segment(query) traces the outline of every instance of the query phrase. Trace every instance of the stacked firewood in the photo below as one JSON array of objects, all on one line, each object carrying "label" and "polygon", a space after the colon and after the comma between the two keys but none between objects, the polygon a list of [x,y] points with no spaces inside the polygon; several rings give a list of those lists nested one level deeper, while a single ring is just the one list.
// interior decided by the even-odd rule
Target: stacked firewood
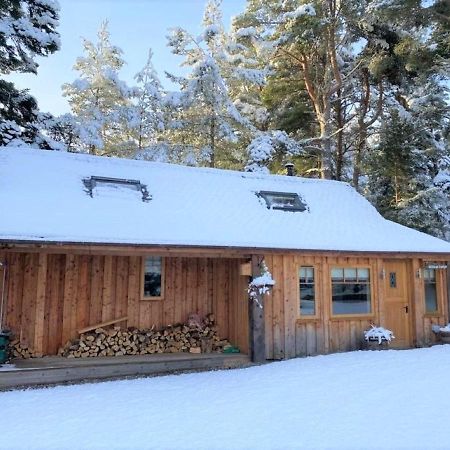
[{"label": "stacked firewood", "polygon": [[34,352],[26,345],[19,342],[21,341],[18,340],[14,340],[10,342],[9,347],[9,353],[11,358],[15,358],[28,359],[36,356],[35,355]]},{"label": "stacked firewood", "polygon": [[218,335],[218,329],[215,323],[213,314],[209,314],[202,322],[190,320],[187,324],[170,325],[161,330],[129,328],[125,329],[118,327],[110,329],[98,328],[94,330],[80,335],[79,339],[70,341],[60,350],[59,355],[71,358],[102,356],[140,355],[160,353],[173,353],[184,352],[199,353],[220,352],[225,347],[230,345],[226,339],[221,339]]}]

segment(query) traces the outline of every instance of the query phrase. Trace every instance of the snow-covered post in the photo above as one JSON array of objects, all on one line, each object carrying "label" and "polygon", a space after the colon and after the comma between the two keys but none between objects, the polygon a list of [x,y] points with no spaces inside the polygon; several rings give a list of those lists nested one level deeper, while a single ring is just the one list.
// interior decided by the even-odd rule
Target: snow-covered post
[{"label": "snow-covered post", "polygon": [[252,280],[249,284],[248,290],[249,296],[249,327],[250,347],[251,361],[257,363],[261,363],[266,360],[265,341],[265,326],[264,303],[264,297],[269,291],[275,283],[263,259],[257,256],[252,256]]}]

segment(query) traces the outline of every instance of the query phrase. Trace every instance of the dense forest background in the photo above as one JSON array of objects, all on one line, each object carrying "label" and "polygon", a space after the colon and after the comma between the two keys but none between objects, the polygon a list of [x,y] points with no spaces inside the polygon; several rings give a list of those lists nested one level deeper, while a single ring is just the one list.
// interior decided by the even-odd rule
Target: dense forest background
[{"label": "dense forest background", "polygon": [[[210,0],[205,9],[202,34],[197,36],[177,26],[168,31],[167,44],[185,68],[186,75],[156,74],[149,49],[147,62],[130,86],[119,77],[127,56],[112,42],[107,22],[100,25],[97,42],[83,41],[84,52],[73,64],[80,77],[62,85],[62,94],[68,98],[72,113],[56,117],[39,111],[36,101],[29,93],[0,78],[0,145],[37,147],[48,150],[68,151],[239,170],[284,173],[286,163],[294,163],[296,175],[347,181],[370,200],[384,217],[450,240],[450,1],[390,0],[248,0],[246,9],[235,18],[229,31],[222,24],[220,0]],[[47,56],[59,49],[58,6],[56,0],[0,0],[0,74],[37,71],[36,55]],[[160,80],[163,75],[180,87],[175,91],[166,91]]]}]

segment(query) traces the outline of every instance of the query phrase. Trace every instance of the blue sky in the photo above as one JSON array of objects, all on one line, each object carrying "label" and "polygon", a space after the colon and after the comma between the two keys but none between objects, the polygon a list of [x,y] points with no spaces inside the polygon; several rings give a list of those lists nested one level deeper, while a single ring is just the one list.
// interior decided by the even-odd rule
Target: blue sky
[{"label": "blue sky", "polygon": [[[166,45],[167,30],[172,27],[180,26],[196,34],[200,32],[202,18],[206,0],[60,0],[60,31],[62,44],[60,51],[46,58],[37,59],[40,65],[37,76],[30,74],[13,75],[7,78],[14,82],[18,88],[28,88],[37,99],[41,110],[58,114],[69,111],[69,107],[61,92],[61,85],[66,82],[72,82],[78,75],[72,68],[76,58],[82,54],[82,37],[92,40],[96,40],[96,33],[100,24],[104,19],[108,19],[112,43],[122,48],[127,64],[121,73],[123,79],[131,83],[133,76],[145,64],[148,48],[152,47],[154,54],[154,64],[164,84],[169,85],[164,79],[164,70],[179,74],[181,58],[171,54]],[[223,13],[225,26],[229,25],[231,17],[244,11],[246,0],[223,0]]]}]

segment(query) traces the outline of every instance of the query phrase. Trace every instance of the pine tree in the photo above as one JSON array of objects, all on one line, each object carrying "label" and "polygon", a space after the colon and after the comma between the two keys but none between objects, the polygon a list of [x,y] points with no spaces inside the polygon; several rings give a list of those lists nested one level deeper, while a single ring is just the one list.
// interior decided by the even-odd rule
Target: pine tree
[{"label": "pine tree", "polygon": [[368,190],[369,197],[381,213],[387,218],[414,228],[442,237],[448,233],[449,225],[446,221],[446,216],[450,210],[450,203],[447,196],[437,186],[438,181],[436,177],[439,173],[443,157],[448,150],[440,142],[440,137],[417,125],[412,115],[408,114],[401,116],[397,110],[392,109],[382,124],[378,140],[368,161]]},{"label": "pine tree", "polygon": [[99,30],[97,43],[84,39],[83,44],[85,56],[77,58],[74,68],[80,73],[80,78],[69,84],[63,85],[63,94],[68,98],[76,124],[77,133],[84,150],[92,154],[126,156],[132,153],[134,146],[131,129],[133,117],[131,100],[132,91],[119,77],[118,73],[124,64],[121,49],[111,44],[107,21],[103,22]]},{"label": "pine tree", "polygon": [[[444,72],[446,53],[443,44],[447,38],[448,23],[444,20],[437,26],[442,6],[425,7],[419,0],[398,0],[388,3],[382,0],[351,0],[344,2],[333,0],[313,0],[309,2],[266,0],[248,0],[246,11],[235,19],[235,34],[249,36],[253,47],[256,41],[261,48],[268,49],[267,72],[274,87],[268,97],[278,106],[294,97],[288,94],[283,97],[282,82],[286,73],[291,78],[287,88],[296,86],[297,102],[280,115],[290,119],[287,125],[291,127],[296,117],[299,123],[298,131],[309,134],[302,142],[308,156],[316,153],[320,160],[320,175],[325,178],[350,179],[358,189],[364,161],[368,150],[367,141],[379,126],[379,120],[383,112],[395,100],[396,93],[401,92],[404,85],[416,80],[424,69]],[[307,122],[308,130],[303,127],[302,113],[309,110],[315,120]],[[305,97],[297,95],[300,90],[306,93],[310,108],[303,110],[299,107]],[[433,67],[436,57],[440,57],[440,67]]]},{"label": "pine tree", "polygon": [[145,157],[145,159],[161,159],[160,151],[162,147],[165,150],[166,146],[161,140],[161,135],[165,128],[165,110],[163,102],[164,91],[158,76],[152,62],[152,52],[150,49],[146,65],[134,76],[137,84],[134,95],[136,102],[133,113],[133,129],[135,137],[137,151],[140,157]]},{"label": "pine tree", "polygon": [[[59,36],[57,32],[59,7],[57,2],[52,0],[0,0],[0,74],[8,74],[12,72],[37,73],[38,63],[34,60],[38,56],[47,56],[58,50],[60,45]],[[49,148],[40,134],[37,101],[25,90],[19,90],[15,88],[14,84],[0,79],[0,145],[15,145],[26,144],[37,145]]]},{"label": "pine tree", "polygon": [[167,103],[172,108],[171,129],[169,133],[172,141],[188,150],[184,153],[191,155],[195,151],[195,158],[198,164],[206,164],[212,167],[242,167],[244,161],[242,152],[237,145],[243,129],[251,128],[251,124],[239,112],[231,100],[221,66],[225,59],[222,48],[224,36],[220,10],[220,1],[213,0],[208,3],[205,11],[202,36],[196,38],[181,28],[174,29],[168,40],[173,53],[184,57],[184,66],[188,66],[191,70],[187,77],[169,77],[180,86],[181,92],[168,95]]}]

